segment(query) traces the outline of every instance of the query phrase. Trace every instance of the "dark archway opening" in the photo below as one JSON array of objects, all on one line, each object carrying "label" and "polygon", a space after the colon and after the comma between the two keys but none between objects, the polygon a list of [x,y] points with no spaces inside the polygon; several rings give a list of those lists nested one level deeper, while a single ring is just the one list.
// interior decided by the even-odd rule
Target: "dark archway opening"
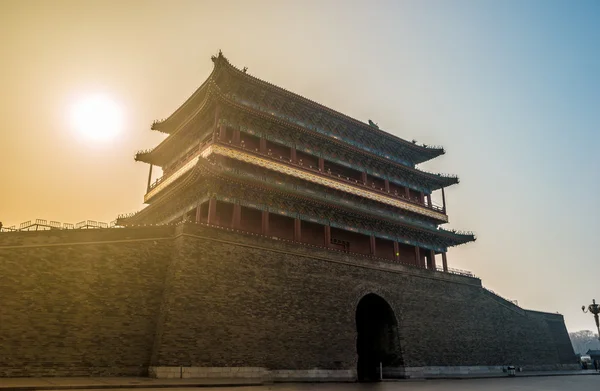
[{"label": "dark archway opening", "polygon": [[358,304],[356,311],[357,343],[358,362],[357,369],[358,380],[363,382],[380,380],[380,367],[398,367],[402,365],[402,359],[401,355],[397,320],[391,307],[383,298],[374,294],[368,294],[362,298]]}]

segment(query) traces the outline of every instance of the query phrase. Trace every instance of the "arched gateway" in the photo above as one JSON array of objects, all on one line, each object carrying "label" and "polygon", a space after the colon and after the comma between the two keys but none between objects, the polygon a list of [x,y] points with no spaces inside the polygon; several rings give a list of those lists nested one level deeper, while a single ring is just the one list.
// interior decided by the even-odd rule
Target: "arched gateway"
[{"label": "arched gateway", "polygon": [[359,381],[376,381],[380,379],[379,369],[380,364],[384,367],[397,367],[402,365],[402,358],[401,354],[397,319],[390,305],[381,297],[372,293],[365,295],[359,302],[356,310],[357,350],[358,357],[357,372]]}]

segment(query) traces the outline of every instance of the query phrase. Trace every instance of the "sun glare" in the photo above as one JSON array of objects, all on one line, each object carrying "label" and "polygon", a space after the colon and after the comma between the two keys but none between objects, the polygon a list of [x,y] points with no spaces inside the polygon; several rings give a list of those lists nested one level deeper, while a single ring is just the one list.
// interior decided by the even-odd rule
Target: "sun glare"
[{"label": "sun glare", "polygon": [[123,114],[121,109],[117,103],[105,95],[93,95],[84,98],[75,103],[71,108],[71,122],[75,131],[89,139],[100,141],[104,141],[113,139],[121,132],[123,124]]}]

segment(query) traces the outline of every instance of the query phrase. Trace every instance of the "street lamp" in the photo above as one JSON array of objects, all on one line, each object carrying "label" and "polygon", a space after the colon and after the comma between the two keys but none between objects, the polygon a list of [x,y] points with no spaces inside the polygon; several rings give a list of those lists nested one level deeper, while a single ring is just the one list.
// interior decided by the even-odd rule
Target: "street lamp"
[{"label": "street lamp", "polygon": [[586,312],[586,307],[582,305],[582,311],[585,313],[589,312],[593,314],[598,331],[598,338],[600,341],[600,321],[599,317],[600,311],[600,305],[595,303],[595,299],[594,299],[592,304],[588,306],[588,310]]}]

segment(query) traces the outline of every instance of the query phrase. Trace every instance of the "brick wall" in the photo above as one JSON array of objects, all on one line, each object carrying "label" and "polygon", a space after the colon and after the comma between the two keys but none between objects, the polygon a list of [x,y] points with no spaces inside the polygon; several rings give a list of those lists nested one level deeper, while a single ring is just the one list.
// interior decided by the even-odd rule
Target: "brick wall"
[{"label": "brick wall", "polygon": [[171,227],[147,229],[29,232],[0,234],[0,376],[144,374],[149,364],[159,305],[162,295],[165,270],[171,254]]},{"label": "brick wall", "polygon": [[403,267],[394,272],[376,269],[377,263],[370,259],[313,249],[284,242],[244,236],[187,225],[184,234],[177,239],[178,259],[171,281],[173,294],[167,297],[168,318],[165,323],[162,341],[157,347],[157,366],[183,365],[198,366],[254,366],[272,369],[306,369],[310,368],[339,369],[355,367],[355,309],[359,299],[368,292],[377,293],[389,302],[399,319],[403,358],[406,366],[514,365],[571,363],[569,354],[559,354],[556,347],[557,335],[567,338],[566,332],[551,331],[546,321],[500,299],[496,300],[483,290],[478,279],[450,275]]},{"label": "brick wall", "polygon": [[274,370],[309,370],[340,371],[356,368],[355,312],[359,299],[368,293],[377,293],[389,303],[398,319],[402,358],[407,367],[520,365],[549,366],[571,363],[572,353],[561,315],[525,311],[483,290],[479,279],[425,270],[359,256],[191,224],[163,227],[0,234],[0,376],[35,375],[143,374],[150,367],[250,367]]},{"label": "brick wall", "polygon": [[568,363],[573,362],[574,351],[572,343],[565,325],[563,316],[559,314],[546,313],[535,311],[527,311],[529,316],[538,318],[541,322],[546,324],[548,328],[548,331],[552,340],[552,345],[556,350],[560,363]]}]

